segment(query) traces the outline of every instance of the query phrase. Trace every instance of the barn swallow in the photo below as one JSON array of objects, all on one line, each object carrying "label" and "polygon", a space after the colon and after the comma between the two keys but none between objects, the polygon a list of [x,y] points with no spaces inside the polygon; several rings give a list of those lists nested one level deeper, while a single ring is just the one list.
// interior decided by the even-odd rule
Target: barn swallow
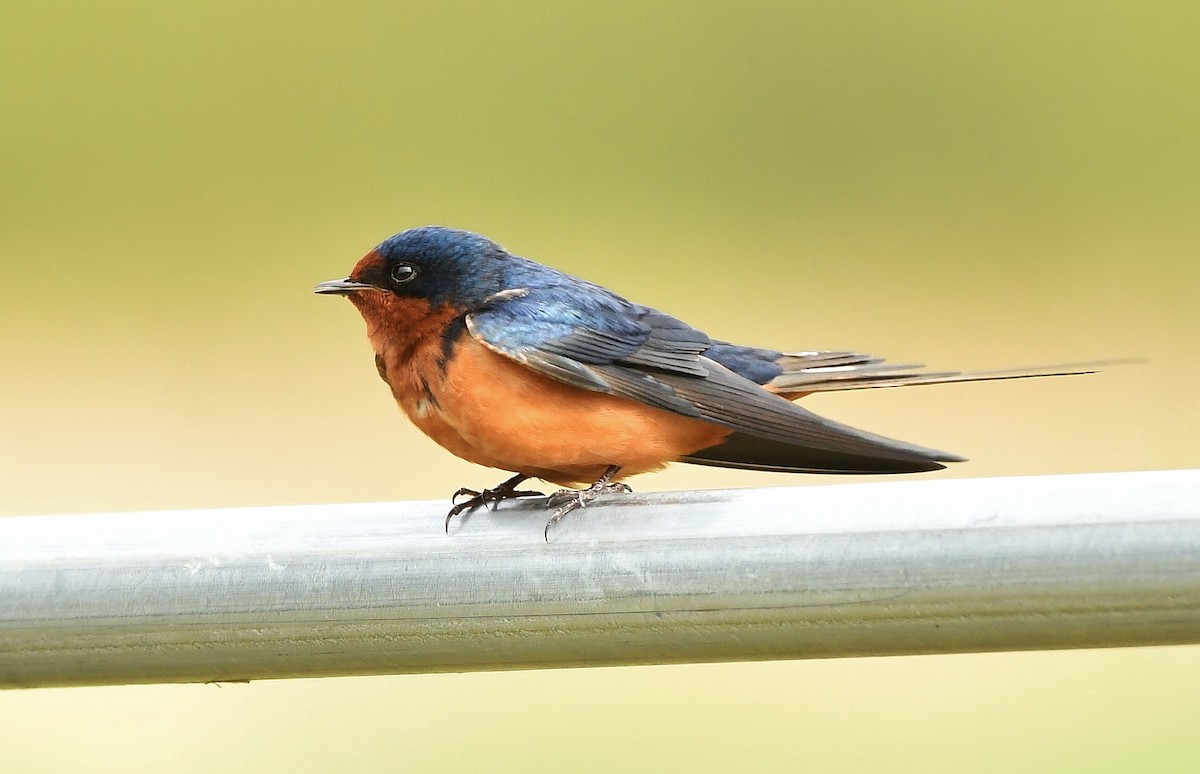
[{"label": "barn swallow", "polygon": [[661,311],[625,299],[607,289],[514,254],[479,234],[431,225],[397,233],[363,256],[347,278],[317,284],[316,293],[347,296],[364,318],[377,369],[404,413],[428,436],[459,458],[515,474],[491,490],[458,489],[445,522],[470,509],[543,493],[517,488],[531,477],[568,487],[550,496],[547,529],[570,512],[607,493],[630,491],[621,479],[678,462],[753,470],[846,474],[896,474],[937,470],[964,457],[865,432],[818,416],[792,402],[813,392],[1090,372],[1083,368],[985,372],[930,372],[854,352],[816,350],[784,352],[721,341]]}]

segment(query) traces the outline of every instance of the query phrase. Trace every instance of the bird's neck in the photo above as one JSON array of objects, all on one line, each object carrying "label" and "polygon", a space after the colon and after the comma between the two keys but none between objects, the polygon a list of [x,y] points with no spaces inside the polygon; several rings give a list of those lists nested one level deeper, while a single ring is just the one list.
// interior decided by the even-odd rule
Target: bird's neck
[{"label": "bird's neck", "polygon": [[401,298],[390,293],[370,292],[351,295],[351,300],[359,310],[366,323],[368,338],[377,355],[391,368],[407,365],[419,351],[434,346],[441,350],[441,339],[446,335],[447,326],[462,313],[449,305],[431,306],[427,300],[419,298]]}]

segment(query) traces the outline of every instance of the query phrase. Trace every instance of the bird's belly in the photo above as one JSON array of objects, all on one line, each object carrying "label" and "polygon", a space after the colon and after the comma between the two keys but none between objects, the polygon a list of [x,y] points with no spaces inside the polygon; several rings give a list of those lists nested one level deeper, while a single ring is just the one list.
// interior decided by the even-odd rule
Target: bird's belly
[{"label": "bird's belly", "polygon": [[620,465],[622,477],[656,469],[680,457],[721,442],[731,430],[622,398],[572,387],[537,373],[465,336],[443,369],[414,362],[413,379],[389,379],[399,406],[424,433],[455,455],[475,463],[534,476],[565,485],[593,482],[610,465]]}]

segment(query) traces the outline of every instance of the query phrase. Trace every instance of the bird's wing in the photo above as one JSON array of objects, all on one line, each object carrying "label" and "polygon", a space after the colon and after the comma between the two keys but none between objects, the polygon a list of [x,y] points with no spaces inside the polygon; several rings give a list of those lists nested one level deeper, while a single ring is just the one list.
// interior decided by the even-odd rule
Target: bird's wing
[{"label": "bird's wing", "polygon": [[576,387],[626,397],[662,409],[730,428],[734,439],[753,439],[748,445],[767,444],[772,449],[769,463],[756,463],[743,442],[735,459],[722,460],[718,445],[709,457],[689,461],[775,469],[835,472],[910,472],[943,468],[940,462],[961,460],[958,456],[874,435],[824,419],[767,390],[759,384],[706,355],[713,342],[703,333],[662,312],[626,301],[596,286],[574,285],[568,288],[546,287],[503,290],[467,316],[467,331],[488,348],[536,371]]}]

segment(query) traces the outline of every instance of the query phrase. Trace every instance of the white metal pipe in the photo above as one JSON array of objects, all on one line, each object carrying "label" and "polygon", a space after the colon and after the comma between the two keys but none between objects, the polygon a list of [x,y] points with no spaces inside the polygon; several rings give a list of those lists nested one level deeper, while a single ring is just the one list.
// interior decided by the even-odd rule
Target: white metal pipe
[{"label": "white metal pipe", "polygon": [[289,677],[1139,645],[1200,642],[1200,470],[1085,475],[902,482],[614,496],[570,515],[541,539],[547,514],[539,500],[502,504],[497,512],[475,512],[442,532],[445,501],[0,519],[0,687],[214,681]]}]

